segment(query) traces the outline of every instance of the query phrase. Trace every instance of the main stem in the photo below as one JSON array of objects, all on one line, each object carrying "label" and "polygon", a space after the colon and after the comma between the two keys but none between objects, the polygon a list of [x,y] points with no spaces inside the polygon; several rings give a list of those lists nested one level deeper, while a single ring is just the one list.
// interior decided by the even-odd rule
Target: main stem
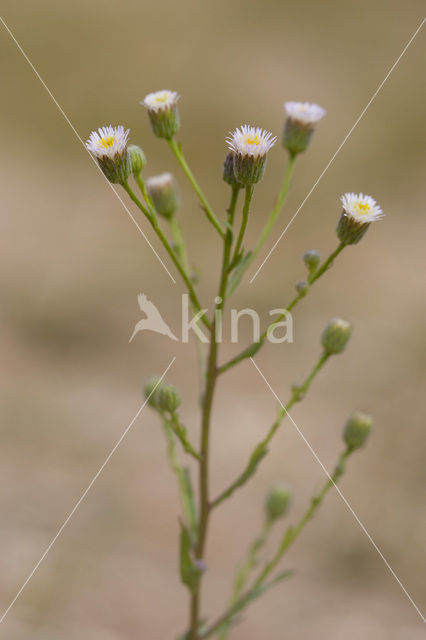
[{"label": "main stem", "polygon": [[[203,401],[199,473],[200,509],[197,543],[194,556],[199,560],[203,559],[207,533],[208,523],[211,506],[209,498],[209,449],[211,413],[215,389],[218,375],[217,364],[218,345],[215,319],[218,313],[223,311],[225,300],[229,266],[233,236],[232,230],[229,224],[225,236],[220,282],[215,314],[210,328],[210,345],[206,375],[206,380]],[[191,597],[190,624],[189,640],[199,640],[198,630],[200,613],[200,599],[202,575]],[[232,192],[231,203],[228,212],[228,222],[232,224],[239,191],[239,187],[233,187]]]}]

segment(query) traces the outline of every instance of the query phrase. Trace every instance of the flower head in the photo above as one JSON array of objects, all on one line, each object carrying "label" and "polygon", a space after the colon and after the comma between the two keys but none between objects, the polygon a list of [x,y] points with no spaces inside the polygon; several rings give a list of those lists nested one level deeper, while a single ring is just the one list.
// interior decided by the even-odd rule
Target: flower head
[{"label": "flower head", "polygon": [[254,157],[259,157],[266,156],[266,154],[275,143],[277,138],[270,133],[260,128],[255,128],[244,124],[241,128],[237,128],[226,140],[230,150],[237,154],[244,155],[248,155]]},{"label": "flower head", "polygon": [[360,194],[350,193],[345,193],[341,198],[344,212],[356,220],[363,223],[370,223],[382,218],[384,214],[381,208],[372,197],[361,193]]},{"label": "flower head", "polygon": [[226,138],[229,148],[234,154],[234,174],[237,182],[245,186],[257,183],[263,176],[265,168],[267,151],[268,152],[276,142],[276,137],[269,132],[260,128],[255,128],[244,124],[241,128],[238,128]]},{"label": "flower head", "polygon": [[323,108],[314,103],[289,101],[283,105],[287,115],[284,128],[282,142],[283,146],[289,151],[290,155],[294,157],[298,154],[304,152],[308,147],[314,130],[315,124],[323,118],[326,112]]},{"label": "flower head", "polygon": [[107,157],[113,159],[118,155],[122,155],[126,152],[129,133],[129,129],[125,130],[122,125],[115,127],[109,126],[98,128],[98,132],[95,131],[91,133],[86,145],[87,149],[97,158]]},{"label": "flower head", "polygon": [[366,232],[371,223],[382,218],[384,214],[381,208],[372,197],[363,194],[345,193],[341,198],[343,210],[337,226],[337,234],[340,240],[346,244],[357,244]]},{"label": "flower head", "polygon": [[153,201],[154,206],[158,214],[165,218],[170,219],[178,208],[179,204],[179,197],[174,178],[172,174],[167,172],[162,174],[148,178],[146,182],[147,191]]},{"label": "flower head", "polygon": [[141,103],[147,108],[152,127],[155,135],[162,138],[171,139],[179,129],[179,116],[177,108],[177,103],[179,99],[177,92],[166,90],[161,90],[147,95]]},{"label": "flower head", "polygon": [[326,110],[317,104],[314,103],[304,102],[289,101],[284,103],[284,108],[288,117],[294,120],[296,120],[304,124],[315,124],[321,120],[326,114]]},{"label": "flower head", "polygon": [[169,109],[175,106],[179,100],[179,96],[176,92],[168,90],[160,90],[162,91],[153,92],[146,95],[143,101],[144,106],[149,110],[157,111]]},{"label": "flower head", "polygon": [[131,171],[131,163],[127,151],[127,146],[129,133],[129,129],[125,130],[121,125],[115,127],[109,126],[99,128],[97,132],[93,131],[86,143],[87,148],[97,159],[101,169],[110,182],[117,183],[122,183],[126,181]]}]

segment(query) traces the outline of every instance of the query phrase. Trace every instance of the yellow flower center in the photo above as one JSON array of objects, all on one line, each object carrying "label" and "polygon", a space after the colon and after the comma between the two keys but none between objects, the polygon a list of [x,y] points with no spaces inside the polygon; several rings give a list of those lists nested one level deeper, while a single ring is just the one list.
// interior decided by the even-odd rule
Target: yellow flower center
[{"label": "yellow flower center", "polygon": [[166,102],[168,97],[167,94],[162,94],[164,95],[158,96],[156,98],[156,102],[164,103]]},{"label": "yellow flower center", "polygon": [[258,146],[261,142],[261,141],[256,134],[254,137],[252,137],[248,136],[246,139],[246,143],[250,145],[254,145]]},{"label": "yellow flower center", "polygon": [[369,213],[370,209],[370,207],[368,203],[358,203],[357,206],[358,210],[361,215]]},{"label": "yellow flower center", "polygon": [[100,140],[100,144],[105,148],[109,148],[113,146],[115,139],[112,135],[111,137],[104,138]]}]

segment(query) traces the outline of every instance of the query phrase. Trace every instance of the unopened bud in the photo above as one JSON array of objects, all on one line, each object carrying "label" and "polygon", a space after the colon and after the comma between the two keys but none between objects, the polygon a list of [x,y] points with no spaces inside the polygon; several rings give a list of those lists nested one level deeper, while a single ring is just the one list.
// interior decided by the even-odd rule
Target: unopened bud
[{"label": "unopened bud", "polygon": [[152,199],[156,210],[159,215],[165,218],[170,219],[178,208],[179,204],[179,198],[174,178],[171,173],[164,173],[157,176],[154,176],[146,180],[146,186],[148,193]]},{"label": "unopened bud", "polygon": [[343,438],[346,444],[351,451],[363,447],[371,431],[373,421],[370,416],[359,411],[356,411],[350,416],[345,425],[343,433]]},{"label": "unopened bud", "polygon": [[181,399],[178,392],[174,386],[160,381],[159,377],[153,377],[147,381],[144,391],[145,391],[145,396],[149,405],[154,408],[161,411],[166,411],[173,414],[181,404]]},{"label": "unopened bud", "polygon": [[334,318],[328,323],[321,336],[321,343],[327,355],[336,354],[343,352],[350,337],[352,331],[352,327],[350,323],[339,318]]},{"label": "unopened bud", "polygon": [[156,377],[151,377],[146,383],[144,388],[144,392],[148,405],[154,408],[157,408],[157,398],[159,386],[161,383],[160,378]]},{"label": "unopened bud", "polygon": [[234,152],[230,151],[226,156],[223,165],[223,180],[231,186],[233,187],[239,185],[235,177],[234,168]]},{"label": "unopened bud", "polygon": [[309,286],[306,281],[299,281],[295,286],[296,290],[301,297],[305,297],[308,292],[309,288]]},{"label": "unopened bud", "polygon": [[304,254],[303,259],[306,266],[311,273],[315,271],[318,266],[320,262],[320,254],[315,250],[309,250]]},{"label": "unopened bud", "polygon": [[139,146],[135,145],[129,145],[127,150],[130,158],[131,166],[131,170],[133,175],[139,175],[146,165],[147,164],[146,157],[143,151]]},{"label": "unopened bud", "polygon": [[289,509],[292,497],[290,489],[285,485],[279,484],[270,489],[266,499],[265,506],[268,519],[273,520],[285,516]]}]

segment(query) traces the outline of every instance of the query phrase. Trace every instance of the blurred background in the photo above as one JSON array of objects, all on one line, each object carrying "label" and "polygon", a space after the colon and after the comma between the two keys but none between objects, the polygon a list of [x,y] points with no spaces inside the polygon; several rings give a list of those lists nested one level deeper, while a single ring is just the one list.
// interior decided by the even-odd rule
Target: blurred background
[{"label": "blurred background", "polygon": [[[153,300],[176,333],[180,331],[181,282],[172,282],[3,26],[1,30],[2,204],[0,243],[1,330],[0,598],[4,611],[141,405],[143,382],[153,374],[161,374],[176,355],[167,377],[183,394],[182,416],[194,441],[198,441],[198,393],[194,345],[177,344],[160,335],[144,333],[127,343],[140,314],[136,297],[140,290]],[[165,143],[153,137],[141,99],[150,91],[167,88],[179,91],[183,149],[220,218],[224,216],[230,193],[220,177],[227,131],[247,122],[281,135],[284,100],[310,100],[323,105],[329,113],[318,127],[308,153],[299,158],[288,201],[264,257],[424,17],[424,3],[377,0],[306,2],[221,0],[56,2],[41,0],[25,3],[3,0],[2,16],[83,139],[100,125],[125,124],[148,155],[147,176],[166,170],[175,172],[184,202],[180,217],[200,279],[200,298],[211,308],[219,266],[219,244]],[[325,257],[336,245],[335,228],[343,191],[362,191],[374,196],[387,214],[357,247],[348,248],[294,313],[294,344],[266,345],[256,358],[259,366],[283,402],[292,383],[302,380],[319,354],[318,338],[326,322],[337,314],[355,323],[348,352],[332,360],[291,415],[330,471],[341,449],[341,429],[349,413],[357,407],[375,416],[375,429],[366,449],[353,456],[340,488],[420,609],[426,607],[425,418],[426,347],[425,338],[425,104],[424,63],[426,32],[422,29],[252,285],[246,279],[232,306],[255,308],[266,324],[269,309],[284,306],[293,295],[294,283],[304,277],[303,252],[314,247]],[[8,640],[64,640],[173,639],[187,627],[187,596],[177,574],[178,499],[175,482],[165,460],[165,444],[157,417],[147,408],[134,425],[0,627],[0,636]],[[423,622],[337,493],[331,490],[322,509],[287,556],[282,568],[293,568],[296,574],[250,608],[232,637],[236,640],[374,639],[418,639],[424,635]],[[288,482],[295,495],[289,522],[295,522],[325,475],[289,421],[254,479],[215,515],[209,535],[203,613],[213,618],[228,599],[234,567],[261,525],[263,498],[273,482]],[[214,415],[212,488],[215,495],[235,477],[275,416],[275,399],[252,365],[247,362],[220,381]],[[287,157],[278,143],[270,153],[266,177],[256,189],[247,240],[253,243],[277,194]],[[150,229],[142,219],[143,230],[174,273]],[[224,361],[238,349],[226,342],[220,356]],[[240,333],[243,346],[251,340],[248,321]],[[284,522],[272,537],[275,544]]]}]

